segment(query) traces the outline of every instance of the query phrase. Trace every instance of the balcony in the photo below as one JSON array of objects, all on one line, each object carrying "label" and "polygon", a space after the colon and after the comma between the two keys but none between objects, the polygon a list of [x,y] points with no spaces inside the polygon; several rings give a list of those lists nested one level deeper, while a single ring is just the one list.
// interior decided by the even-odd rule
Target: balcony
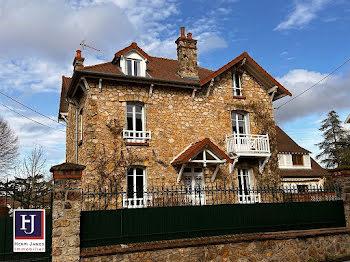
[{"label": "balcony", "polygon": [[230,156],[234,155],[239,156],[259,156],[266,157],[270,156],[270,148],[268,135],[239,134],[233,134],[231,135],[227,135],[226,138],[227,151]]},{"label": "balcony", "polygon": [[127,142],[136,143],[145,143],[149,140],[151,140],[151,131],[141,131],[127,130],[123,130],[123,139],[127,141]]}]

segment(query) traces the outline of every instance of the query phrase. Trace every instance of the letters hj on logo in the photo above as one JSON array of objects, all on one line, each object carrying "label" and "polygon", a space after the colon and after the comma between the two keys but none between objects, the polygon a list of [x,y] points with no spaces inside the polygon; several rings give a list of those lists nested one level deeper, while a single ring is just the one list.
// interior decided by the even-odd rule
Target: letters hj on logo
[{"label": "letters hj on logo", "polygon": [[45,210],[14,210],[14,243],[13,248],[14,252],[45,252]]}]

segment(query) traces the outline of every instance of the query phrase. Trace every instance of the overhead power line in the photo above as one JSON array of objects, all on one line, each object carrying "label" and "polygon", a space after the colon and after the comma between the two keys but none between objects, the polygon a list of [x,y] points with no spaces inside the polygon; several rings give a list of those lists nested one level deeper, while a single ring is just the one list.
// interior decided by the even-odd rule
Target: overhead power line
[{"label": "overhead power line", "polygon": [[302,95],[311,89],[316,86],[320,83],[322,82],[333,74],[350,61],[350,58],[346,60],[346,61],[336,68],[331,72],[320,80],[311,86],[300,93],[296,96],[292,98],[276,108],[274,109],[279,109],[289,103]]},{"label": "overhead power line", "polygon": [[0,102],[0,106],[1,105],[11,111],[31,121],[42,126],[58,131],[65,133],[65,131],[55,128],[52,127],[44,124],[40,122],[26,116],[20,113],[8,106]]},{"label": "overhead power line", "polygon": [[57,121],[41,113],[34,109],[33,109],[17,100],[6,94],[0,91],[0,94],[15,102],[28,109],[40,115],[41,116],[46,118],[56,123],[57,124],[58,124],[65,126],[61,123],[60,123]]}]

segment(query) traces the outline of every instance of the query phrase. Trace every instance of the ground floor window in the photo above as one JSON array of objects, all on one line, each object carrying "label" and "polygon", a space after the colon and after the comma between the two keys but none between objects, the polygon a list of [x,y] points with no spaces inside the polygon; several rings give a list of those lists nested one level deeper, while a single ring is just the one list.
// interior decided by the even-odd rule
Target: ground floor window
[{"label": "ground floor window", "polygon": [[238,187],[239,185],[238,192],[239,203],[253,203],[260,202],[260,196],[257,192],[254,187],[254,176],[252,170],[244,168],[239,168],[237,169],[238,175]]},{"label": "ground floor window", "polygon": [[146,184],[145,177],[145,168],[143,167],[130,167],[127,171],[127,199],[124,201],[127,201],[123,204],[131,207],[135,206],[133,207],[143,206],[144,200],[144,192]]},{"label": "ground floor window", "polygon": [[192,167],[188,167],[184,169],[183,177],[184,179],[184,185],[186,197],[186,201],[188,201],[188,204],[197,205],[204,205],[205,203],[205,186],[203,168]]}]

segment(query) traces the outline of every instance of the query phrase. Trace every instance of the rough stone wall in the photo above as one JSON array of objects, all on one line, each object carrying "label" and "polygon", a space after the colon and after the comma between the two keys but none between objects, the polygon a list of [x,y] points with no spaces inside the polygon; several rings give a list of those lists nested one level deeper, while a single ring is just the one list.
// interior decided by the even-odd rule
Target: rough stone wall
[{"label": "rough stone wall", "polygon": [[334,184],[341,189],[341,196],[344,202],[344,210],[346,222],[348,229],[350,226],[350,173],[348,170],[348,174],[337,177],[334,178]]},{"label": "rough stone wall", "polygon": [[[52,229],[52,262],[73,261],[79,261],[80,253],[80,228],[81,198],[81,179],[73,179],[61,178],[59,179],[55,179],[54,190],[53,207],[52,222],[53,220]],[[68,176],[71,173],[66,172]]]},{"label": "rough stone wall", "polygon": [[[258,172],[258,159],[245,160],[241,158],[235,167],[245,166],[253,168],[257,183],[275,183],[279,181],[273,107],[269,100],[269,96],[251,75],[244,71],[242,77],[243,97],[238,98],[233,97],[232,86],[232,72],[228,71],[216,78],[210,96],[206,98],[207,88],[197,92],[193,101],[192,98],[192,90],[168,87],[154,86],[153,94],[149,97],[149,85],[131,85],[103,80],[102,93],[98,89],[98,84],[97,80],[88,79],[90,88],[85,101],[84,114],[84,138],[83,143],[79,148],[79,164],[87,165],[83,177],[83,187],[100,183],[107,177],[120,172],[125,177],[125,170],[128,165],[141,165],[146,167],[148,184],[175,184],[179,167],[174,167],[169,163],[190,144],[208,137],[224,151],[226,151],[225,135],[232,134],[230,110],[244,110],[249,112],[251,134],[269,134],[272,155],[261,176]],[[122,139],[121,131],[125,126],[126,101],[140,101],[145,103],[146,113],[146,130],[152,131],[152,139],[147,146],[127,146]],[[229,175],[228,164],[221,166],[217,176],[217,181],[224,181],[233,182],[237,185],[236,170],[234,175]],[[69,122],[67,129],[67,158],[69,162],[73,151],[70,144],[74,139],[74,132],[69,130],[71,126]],[[206,173],[206,181],[210,180],[215,167],[209,167]],[[72,121],[75,126],[71,110],[68,121]],[[100,167],[101,163],[104,169],[101,173]],[[120,170],[115,170],[117,164]]]},{"label": "rough stone wall", "polygon": [[208,261],[217,262],[221,261],[258,262],[305,262],[328,261],[334,261],[329,259],[350,258],[350,234],[341,234],[339,235],[299,238],[293,238],[281,240],[266,240],[245,242],[229,243],[213,245],[207,245],[191,247],[186,247],[126,253],[106,256],[86,257],[81,259],[82,262],[100,262],[104,261],[127,262],[171,262],[175,261],[184,262],[197,262]]},{"label": "rough stone wall", "polygon": [[196,42],[198,41],[191,38],[186,37],[182,38],[181,37],[176,41],[177,45],[177,54],[179,65],[178,74],[183,77],[193,78],[198,79],[197,53]]},{"label": "rough stone wall", "polygon": [[74,106],[70,104],[69,103],[68,110],[68,114],[66,126],[66,162],[69,162],[74,163],[75,161],[75,140],[76,124],[75,119],[76,111]]}]

